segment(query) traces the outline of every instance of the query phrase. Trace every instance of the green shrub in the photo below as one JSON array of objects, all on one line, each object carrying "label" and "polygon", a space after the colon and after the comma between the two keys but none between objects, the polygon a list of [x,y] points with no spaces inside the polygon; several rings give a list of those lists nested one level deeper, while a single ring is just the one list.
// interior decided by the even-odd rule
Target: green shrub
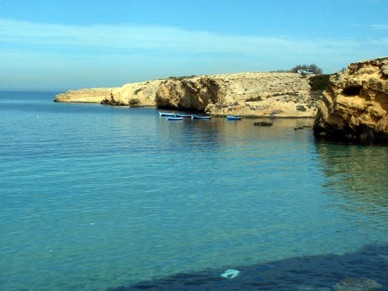
[{"label": "green shrub", "polygon": [[310,77],[309,82],[309,83],[311,87],[311,91],[323,91],[328,87],[330,79],[330,75],[328,74],[321,74],[323,75],[318,75]]},{"label": "green shrub", "polygon": [[252,102],[263,101],[263,99],[259,96],[255,97],[253,97],[246,99],[246,102]]},{"label": "green shrub", "polygon": [[172,76],[167,79],[180,80],[196,77],[195,76],[195,75],[190,75],[192,76],[182,76],[176,77]]},{"label": "green shrub", "polygon": [[309,64],[311,65],[304,64],[306,65],[298,65],[291,69],[291,72],[297,73],[299,69],[300,70],[304,70],[308,69],[313,71],[314,74],[322,74],[322,69],[318,67],[318,66],[314,64]]}]

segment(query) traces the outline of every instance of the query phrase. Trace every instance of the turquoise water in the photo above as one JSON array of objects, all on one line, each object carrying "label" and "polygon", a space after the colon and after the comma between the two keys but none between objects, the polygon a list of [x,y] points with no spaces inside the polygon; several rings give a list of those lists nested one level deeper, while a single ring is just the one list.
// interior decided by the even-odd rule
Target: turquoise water
[{"label": "turquoise water", "polygon": [[311,125],[311,120],[274,120],[273,127],[255,127],[252,120],[228,121],[224,119],[169,121],[159,116],[157,109],[141,108],[134,109],[80,104],[60,104],[52,102],[55,92],[0,92],[0,290],[101,290],[165,278],[181,273],[186,274],[239,267],[310,256],[345,255],[372,245],[388,246],[387,226],[388,220],[388,182],[387,178],[388,147],[344,145],[315,143],[311,129],[293,130],[295,126]]}]

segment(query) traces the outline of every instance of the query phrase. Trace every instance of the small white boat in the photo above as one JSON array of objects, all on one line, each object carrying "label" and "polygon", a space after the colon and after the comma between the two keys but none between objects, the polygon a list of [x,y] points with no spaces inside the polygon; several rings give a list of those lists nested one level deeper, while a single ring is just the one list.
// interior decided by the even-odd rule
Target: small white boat
[{"label": "small white boat", "polygon": [[184,120],[183,119],[183,117],[171,116],[167,116],[166,119],[172,121]]},{"label": "small white boat", "polygon": [[176,116],[176,114],[172,112],[159,112],[159,115],[162,116]]},{"label": "small white boat", "polygon": [[211,116],[201,115],[200,115],[192,115],[191,118],[194,119],[208,119],[206,120],[211,119]]}]

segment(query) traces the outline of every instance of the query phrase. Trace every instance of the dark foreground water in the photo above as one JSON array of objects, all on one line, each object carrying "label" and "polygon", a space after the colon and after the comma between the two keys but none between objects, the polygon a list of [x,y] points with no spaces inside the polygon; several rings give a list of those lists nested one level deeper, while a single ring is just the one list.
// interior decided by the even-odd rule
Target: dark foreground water
[{"label": "dark foreground water", "polygon": [[[252,120],[230,121],[220,118],[205,120],[165,121],[155,109],[130,109],[96,105],[58,104],[52,102],[55,93],[39,92],[0,92],[0,290],[127,290],[131,289],[224,290],[252,289],[265,290],[328,290],[349,276],[355,281],[363,278],[379,282],[384,290],[388,289],[387,265],[388,261],[388,181],[387,177],[388,147],[361,146],[315,143],[310,129],[294,130],[296,126],[310,125],[312,120],[274,120],[274,127],[255,127]],[[235,278],[220,276],[228,269],[240,271]]]}]

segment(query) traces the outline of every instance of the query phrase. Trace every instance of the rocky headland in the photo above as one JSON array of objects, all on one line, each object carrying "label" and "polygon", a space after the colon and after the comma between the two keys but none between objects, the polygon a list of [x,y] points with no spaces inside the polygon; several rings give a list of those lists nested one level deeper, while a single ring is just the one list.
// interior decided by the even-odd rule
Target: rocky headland
[{"label": "rocky headland", "polygon": [[237,115],[249,117],[315,117],[316,113],[315,101],[310,91],[309,78],[295,73],[242,73],[238,74],[228,74],[196,77],[180,79],[169,79],[164,81],[157,92],[156,97],[157,106],[169,108],[179,108],[187,110],[195,109],[214,116]]},{"label": "rocky headland", "polygon": [[330,76],[329,84],[324,84],[326,89],[323,93],[314,86],[320,77],[329,77],[328,75],[315,76],[311,75],[305,76],[295,73],[274,72],[270,73],[245,73],[180,77],[172,77],[165,79],[125,84],[124,86],[116,88],[100,88],[73,90],[55,96],[55,102],[90,102],[116,106],[144,107],[148,106],[174,110],[198,111],[214,116],[237,115],[252,117],[315,118],[314,133],[318,139],[331,139],[335,140],[388,142],[388,57],[349,64],[346,70]]},{"label": "rocky headland", "polygon": [[118,106],[145,107],[149,106],[174,110],[200,111],[213,116],[238,115],[249,117],[302,117],[315,118],[317,110],[315,103],[316,99],[311,91],[309,80],[311,76],[305,76],[295,73],[282,73],[245,73],[180,77],[172,77],[165,79],[134,83],[130,83],[118,88],[106,88],[73,90],[57,95],[54,101],[59,102],[92,102]]},{"label": "rocky headland", "polygon": [[347,69],[330,77],[330,82],[329,86],[325,91],[322,99],[317,102],[318,111],[314,127],[314,133],[317,138],[321,138],[337,140],[388,142],[388,57],[364,61],[350,64]]},{"label": "rocky headland", "polygon": [[108,96],[110,96],[113,89],[115,88],[92,88],[88,89],[70,90],[63,93],[56,95],[54,101],[56,102],[73,103],[101,103],[102,100]]}]

